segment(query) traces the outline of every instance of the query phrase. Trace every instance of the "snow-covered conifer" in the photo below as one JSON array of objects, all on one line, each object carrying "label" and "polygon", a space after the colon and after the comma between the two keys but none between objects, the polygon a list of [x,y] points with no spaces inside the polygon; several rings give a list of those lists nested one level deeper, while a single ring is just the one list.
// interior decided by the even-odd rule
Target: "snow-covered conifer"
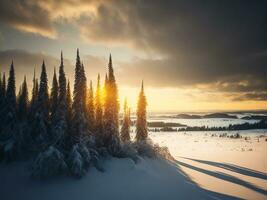
[{"label": "snow-covered conifer", "polygon": [[18,98],[18,117],[20,121],[25,121],[27,119],[28,111],[29,102],[28,93],[28,89],[27,85],[26,76],[24,76],[24,80],[22,84],[20,94]]},{"label": "snow-covered conifer", "polygon": [[108,75],[107,82],[105,86],[106,87],[105,94],[105,98],[104,119],[104,140],[105,146],[113,145],[119,143],[119,132],[119,122],[118,120],[119,110],[118,91],[116,82],[113,69],[111,54],[109,58],[108,71]]},{"label": "snow-covered conifer", "polygon": [[121,135],[121,141],[123,141],[125,143],[130,141],[130,128],[131,124],[130,117],[130,110],[127,103],[127,99],[125,99],[124,106],[124,114],[121,130],[120,137]]},{"label": "snow-covered conifer", "polygon": [[146,112],[146,108],[147,104],[146,97],[144,91],[144,85],[142,80],[141,90],[139,96],[137,108],[137,113],[136,130],[136,140],[139,141],[145,141],[147,138],[148,134],[147,125]]},{"label": "snow-covered conifer", "polygon": [[90,85],[87,96],[87,113],[88,125],[88,129],[91,134],[94,133],[95,119],[95,115],[94,98],[94,94],[93,90],[92,81],[90,81]]},{"label": "snow-covered conifer", "polygon": [[99,146],[102,146],[103,144],[103,109],[101,95],[100,75],[98,73],[97,81],[97,85],[95,97],[95,133],[96,141]]},{"label": "snow-covered conifer", "polygon": [[75,72],[75,78],[73,95],[72,114],[71,126],[72,142],[75,143],[79,142],[88,132],[87,129],[86,108],[86,79],[85,75],[84,68],[81,63],[79,54],[79,50],[77,50],[77,54]]},{"label": "snow-covered conifer", "polygon": [[51,112],[50,110],[51,116],[51,122],[52,126],[55,126],[56,122],[56,114],[58,107],[58,83],[56,74],[56,70],[54,68],[54,72],[52,85],[50,97],[50,104]]}]

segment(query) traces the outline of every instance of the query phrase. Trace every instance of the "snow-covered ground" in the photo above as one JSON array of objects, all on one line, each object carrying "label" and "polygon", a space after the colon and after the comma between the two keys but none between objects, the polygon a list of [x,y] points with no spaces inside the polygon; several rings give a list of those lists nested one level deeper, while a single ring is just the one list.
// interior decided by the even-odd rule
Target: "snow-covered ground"
[{"label": "snow-covered ground", "polygon": [[[238,198],[258,200],[267,199],[267,163],[266,159],[267,149],[267,130],[247,130],[249,131],[217,132],[152,132],[148,135],[153,141],[161,146],[167,146],[175,160],[171,162],[162,160],[142,159],[136,165],[131,159],[120,159],[114,158],[104,161],[105,173],[97,171],[93,166],[86,175],[86,176],[78,180],[66,177],[58,177],[52,180],[40,181],[32,180],[29,175],[29,163],[17,162],[8,164],[0,163],[0,200],[34,200],[38,199],[43,200],[85,200],[120,199],[145,200],[210,199],[234,199]],[[238,124],[246,122],[253,123],[257,120],[229,119],[179,119],[153,116],[147,120],[154,121],[174,122],[184,124],[191,126],[227,126],[230,124]],[[238,133],[242,135],[242,138],[236,139],[218,136],[224,133],[230,135]]]},{"label": "snow-covered ground", "polygon": [[247,131],[241,132],[241,135],[249,137],[246,141],[244,138],[239,139],[235,139],[215,137],[211,137],[211,134],[219,134],[222,132],[189,132],[185,134],[182,132],[158,132],[149,134],[153,141],[163,146],[168,146],[171,153],[174,156],[175,160],[171,162],[160,160],[142,159],[136,165],[131,159],[121,159],[113,158],[104,162],[105,172],[103,173],[98,171],[92,167],[83,179],[76,179],[64,177],[41,181],[32,180],[29,176],[28,164],[19,162],[8,164],[0,164],[0,200],[27,199],[56,200],[65,199],[63,200],[77,199],[81,200],[94,199],[127,199],[152,200],[171,199],[175,200],[180,199],[234,199],[238,198],[258,200],[259,199],[267,199],[267,164],[266,160],[267,146],[266,137],[260,135],[266,135],[266,131],[260,130],[258,131]]},{"label": "snow-covered ground", "polygon": [[[177,166],[183,170],[191,179],[205,189],[246,199],[267,199],[267,163],[266,159],[267,151],[267,130],[251,130],[247,131],[238,131],[244,138],[234,139],[218,137],[211,137],[212,134],[218,136],[219,134],[226,133],[229,135],[237,133],[237,131],[230,132],[189,132],[185,133],[181,132],[164,132],[150,133],[150,137],[157,143],[162,146],[167,146],[174,157],[176,161]],[[246,141],[244,137],[248,137]]]},{"label": "snow-covered ground", "polygon": [[203,189],[193,182],[175,163],[171,163],[161,160],[143,159],[137,164],[128,159],[113,159],[106,161],[105,167],[107,172],[102,173],[93,168],[90,171],[86,176],[81,179],[77,180],[69,178],[58,178],[54,180],[41,181],[34,181],[30,179],[27,172],[25,163],[14,163],[10,165],[1,165],[0,169],[1,175],[1,181],[0,196],[2,200],[13,200],[22,199],[29,200],[33,199],[44,200],[86,200],[90,199],[95,200],[110,199],[149,200],[166,199],[170,200],[185,199],[236,199],[236,198]]}]

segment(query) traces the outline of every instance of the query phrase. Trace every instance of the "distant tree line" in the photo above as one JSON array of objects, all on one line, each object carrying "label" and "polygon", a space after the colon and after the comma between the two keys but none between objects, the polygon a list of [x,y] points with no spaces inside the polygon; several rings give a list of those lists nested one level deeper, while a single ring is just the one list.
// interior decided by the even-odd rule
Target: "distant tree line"
[{"label": "distant tree line", "polygon": [[52,86],[49,93],[48,80],[45,61],[42,62],[40,79],[37,79],[34,71],[33,86],[29,95],[26,75],[16,95],[15,70],[13,60],[10,67],[9,76],[6,84],[6,78],[5,74],[0,76],[0,159],[8,161],[19,159],[33,159],[33,176],[39,177],[48,176],[65,172],[66,170],[73,175],[79,177],[84,174],[92,163],[100,169],[98,162],[100,156],[110,155],[120,157],[137,155],[133,151],[138,151],[138,147],[130,144],[145,143],[147,139],[146,103],[143,81],[140,92],[137,109],[137,115],[135,143],[131,142],[130,131],[131,120],[130,119],[130,110],[126,101],[124,107],[124,115],[121,130],[119,130],[119,109],[118,90],[113,68],[111,55],[109,58],[108,69],[103,88],[100,83],[100,74],[97,78],[96,90],[94,92],[92,81],[88,84],[83,63],[81,61],[79,54],[79,50],[77,50],[74,85],[73,94],[71,94],[70,83],[66,78],[62,53],[59,67],[58,76],[55,69],[52,82]]},{"label": "distant tree line", "polygon": [[178,123],[160,122],[148,122],[149,131],[154,132],[172,132],[191,131],[227,131],[242,130],[261,129],[267,129],[267,124],[265,120],[260,120],[259,122],[251,123],[246,122],[241,124],[231,124],[228,126],[224,127],[218,126],[220,127],[199,126],[188,126]]},{"label": "distant tree line", "polygon": [[229,126],[225,127],[210,127],[206,126],[196,127],[198,126],[193,127],[187,126],[189,127],[180,128],[176,131],[226,131],[243,130],[260,129],[267,129],[267,123],[263,120],[260,121],[255,123],[248,123],[248,122],[240,124],[230,124]]}]

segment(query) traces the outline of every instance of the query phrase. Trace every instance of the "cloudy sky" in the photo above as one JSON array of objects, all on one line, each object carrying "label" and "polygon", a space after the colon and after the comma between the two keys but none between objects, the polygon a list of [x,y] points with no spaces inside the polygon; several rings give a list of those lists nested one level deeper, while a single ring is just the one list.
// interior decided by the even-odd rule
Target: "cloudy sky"
[{"label": "cloudy sky", "polygon": [[25,74],[31,81],[34,67],[39,74],[42,61],[44,58],[49,72],[50,82],[53,68],[59,66],[60,51],[63,50],[68,77],[73,83],[73,77],[76,49],[80,49],[82,59],[85,66],[88,79],[92,79],[95,84],[97,72],[104,76],[107,67],[108,55],[112,54],[115,71],[120,88],[120,95],[122,99],[127,96],[134,108],[141,81],[144,78],[150,111],[190,111],[267,109],[267,1],[252,1],[240,0],[226,1],[208,0],[204,1],[176,0],[31,0],[0,0],[0,71],[7,73],[12,59],[14,60],[18,86]]}]

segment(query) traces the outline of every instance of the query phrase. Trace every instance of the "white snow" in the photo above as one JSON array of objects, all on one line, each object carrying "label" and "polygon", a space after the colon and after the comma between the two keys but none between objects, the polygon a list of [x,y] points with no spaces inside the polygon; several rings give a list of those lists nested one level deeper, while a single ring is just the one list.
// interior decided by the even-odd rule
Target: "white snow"
[{"label": "white snow", "polygon": [[227,199],[233,199],[230,197],[214,193],[203,189],[194,183],[182,172],[180,168],[173,164],[162,160],[142,159],[137,165],[131,159],[119,159],[113,158],[105,162],[106,171],[102,173],[93,168],[82,179],[64,178],[59,178],[43,181],[35,181],[29,178],[27,171],[26,163],[15,163],[8,165],[0,165],[1,186],[0,191],[1,199],[6,200],[26,199],[29,200],[33,199],[46,200],[58,200],[62,199],[67,200],[75,199],[84,200],[93,199],[91,200],[102,199],[128,199],[132,200],[141,199],[167,199],[171,200],[184,199],[214,199],[217,197],[224,197]]},{"label": "white snow", "polygon": [[218,134],[223,132],[189,132],[185,134],[182,132],[158,132],[149,134],[153,141],[162,146],[167,146],[175,159],[172,163],[158,159],[142,159],[136,164],[130,159],[120,159],[116,158],[106,159],[103,165],[106,172],[100,172],[91,166],[85,176],[80,179],[65,177],[58,177],[42,181],[32,180],[30,177],[30,172],[28,168],[28,163],[16,162],[8,164],[0,163],[0,200],[15,200],[19,199],[32,200],[75,200],[94,200],[111,199],[148,200],[207,199],[233,199],[238,198],[258,200],[259,199],[267,199],[267,166],[266,157],[267,149],[266,130],[254,131],[239,131],[241,135],[250,137],[247,141],[244,138],[238,139],[211,137],[211,134]]},{"label": "white snow", "polygon": [[[167,146],[170,152],[175,159],[176,164],[196,182],[206,189],[217,192],[234,196],[245,199],[250,199],[257,200],[267,199],[267,164],[266,160],[267,148],[267,130],[249,130],[247,131],[232,131],[228,132],[224,131],[218,132],[166,132],[150,133],[150,137],[161,146]],[[237,133],[241,134],[244,138],[236,139],[215,137],[211,137],[212,133],[218,135],[226,132],[229,135]],[[246,136],[248,140],[244,140]]]}]

